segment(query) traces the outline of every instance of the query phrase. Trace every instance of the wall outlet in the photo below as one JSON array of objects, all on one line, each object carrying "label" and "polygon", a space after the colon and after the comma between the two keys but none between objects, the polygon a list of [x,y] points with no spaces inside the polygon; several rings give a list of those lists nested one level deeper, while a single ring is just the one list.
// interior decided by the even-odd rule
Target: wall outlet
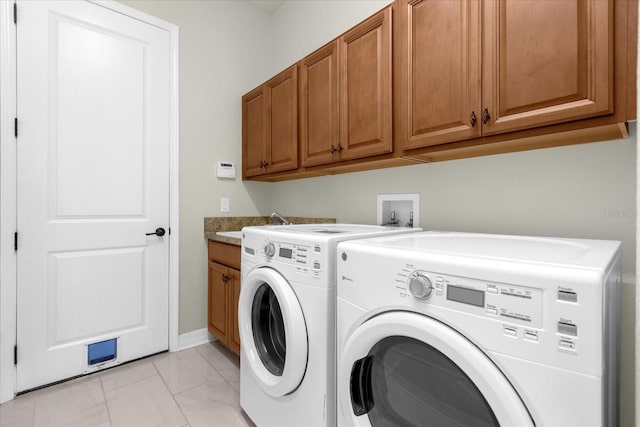
[{"label": "wall outlet", "polygon": [[223,212],[229,212],[230,210],[230,202],[229,198],[224,197],[220,199],[220,211]]}]

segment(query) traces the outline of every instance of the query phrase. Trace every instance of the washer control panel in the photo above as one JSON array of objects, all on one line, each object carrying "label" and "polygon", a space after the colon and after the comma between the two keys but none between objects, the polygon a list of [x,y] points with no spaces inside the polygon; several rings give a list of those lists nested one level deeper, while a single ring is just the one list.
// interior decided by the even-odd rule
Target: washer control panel
[{"label": "washer control panel", "polygon": [[531,328],[542,328],[542,290],[524,286],[493,282],[461,277],[426,271],[406,269],[399,273],[398,281],[405,286],[398,286],[399,292],[410,295],[414,299],[455,310],[516,324]]},{"label": "washer control panel", "polygon": [[310,250],[309,246],[270,241],[266,241],[263,247],[265,256],[268,258],[292,263],[303,266],[308,266],[311,253],[310,255]]}]

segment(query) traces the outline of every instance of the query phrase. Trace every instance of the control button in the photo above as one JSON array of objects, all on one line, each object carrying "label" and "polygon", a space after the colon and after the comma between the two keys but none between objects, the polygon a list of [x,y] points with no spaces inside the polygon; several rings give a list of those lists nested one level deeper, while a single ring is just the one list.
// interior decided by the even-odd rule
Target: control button
[{"label": "control button", "polygon": [[493,294],[498,294],[498,290],[497,286],[493,285],[488,285],[487,288],[487,292]]},{"label": "control button", "polygon": [[563,290],[558,290],[557,297],[558,300],[568,302],[577,303],[578,294],[575,292]]},{"label": "control button", "polygon": [[313,267],[314,269],[319,270],[320,268],[320,263],[316,261],[315,260]]},{"label": "control button", "polygon": [[445,280],[441,277],[439,275],[436,279],[437,282],[442,282]]},{"label": "control button", "polygon": [[559,346],[561,349],[570,350],[575,350],[575,343],[571,341],[567,340],[560,340],[559,342]]},{"label": "control button", "polygon": [[321,247],[319,245],[315,245],[314,248],[314,252],[319,253],[321,252]]},{"label": "control button", "polygon": [[524,335],[524,339],[527,340],[537,342],[538,340],[538,335],[535,333],[529,332],[525,332]]},{"label": "control button", "polygon": [[433,290],[433,286],[429,278],[423,275],[419,274],[413,274],[409,279],[409,288],[412,295],[416,298],[420,300],[426,300],[430,298],[432,294]]},{"label": "control button", "polygon": [[275,255],[276,249],[274,243],[270,242],[267,242],[264,247],[264,251],[265,255],[269,258],[273,257]]},{"label": "control button", "polygon": [[557,327],[557,332],[560,334],[575,336],[577,336],[577,325],[565,322],[558,322]]},{"label": "control button", "polygon": [[491,315],[497,315],[498,313],[497,309],[493,308],[487,308],[486,312]]},{"label": "control button", "polygon": [[516,337],[517,335],[517,330],[514,328],[509,327],[505,327],[504,330],[504,334],[511,337]]}]

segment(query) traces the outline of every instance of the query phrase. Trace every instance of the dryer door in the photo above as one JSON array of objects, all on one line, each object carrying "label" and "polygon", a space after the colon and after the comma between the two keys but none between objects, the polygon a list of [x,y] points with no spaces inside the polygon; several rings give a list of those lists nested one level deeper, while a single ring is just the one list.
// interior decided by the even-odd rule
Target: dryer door
[{"label": "dryer door", "polygon": [[256,268],[243,279],[238,306],[238,317],[242,351],[248,361],[249,369],[264,392],[275,397],[286,395],[295,390],[303,379],[306,368],[308,352],[308,341],[305,321],[302,309],[294,292],[287,280],[278,272],[270,268]]},{"label": "dryer door", "polygon": [[532,419],[514,388],[497,367],[479,348],[453,329],[436,320],[420,314],[398,311],[381,314],[363,323],[348,339],[339,355],[338,388],[340,412],[339,425],[400,427],[419,426],[534,426]]}]

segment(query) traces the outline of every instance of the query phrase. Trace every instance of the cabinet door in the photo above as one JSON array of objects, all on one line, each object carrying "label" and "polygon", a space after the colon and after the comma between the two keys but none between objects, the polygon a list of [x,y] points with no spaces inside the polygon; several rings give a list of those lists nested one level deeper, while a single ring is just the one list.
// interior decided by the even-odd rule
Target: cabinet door
[{"label": "cabinet door", "polygon": [[224,344],[228,344],[228,328],[227,323],[229,314],[228,307],[227,284],[225,278],[228,274],[228,270],[225,266],[209,261],[208,266],[208,284],[209,288],[208,297],[208,330]]},{"label": "cabinet door", "polygon": [[338,64],[337,40],[318,50],[301,61],[300,68],[300,132],[302,163],[305,166],[311,166],[325,164],[339,159],[337,148],[339,144],[339,107]]},{"label": "cabinet door", "polygon": [[387,8],[349,31],[339,39],[340,79],[340,159],[345,160],[387,153],[392,151],[392,121],[391,26],[391,8]]},{"label": "cabinet door", "polygon": [[395,75],[398,100],[397,109],[394,113],[398,143],[402,144],[406,150],[481,136],[481,128],[479,120],[481,112],[481,70],[480,1],[401,0],[398,4],[398,27],[394,41],[397,61]]},{"label": "cabinet door", "polygon": [[266,131],[267,109],[267,101],[264,91],[262,86],[248,93],[242,97],[242,148],[243,170],[243,178],[264,174],[265,170],[263,165],[267,158],[267,135]]},{"label": "cabinet door", "polygon": [[296,169],[298,165],[298,92],[297,65],[294,65],[267,82],[265,86],[269,106],[267,123],[269,124],[267,136],[267,159],[266,172],[271,173]]},{"label": "cabinet door", "polygon": [[240,337],[238,323],[238,305],[240,293],[241,281],[240,271],[229,268],[229,275],[230,279],[229,284],[229,310],[230,314],[229,329],[228,333],[229,337],[228,347],[238,355],[240,351]]},{"label": "cabinet door", "polygon": [[560,0],[548,1],[526,0],[513,0],[499,1],[484,1],[484,16],[483,103],[490,117],[482,129],[485,135],[567,121],[611,113],[613,106],[613,1],[589,0]]}]

